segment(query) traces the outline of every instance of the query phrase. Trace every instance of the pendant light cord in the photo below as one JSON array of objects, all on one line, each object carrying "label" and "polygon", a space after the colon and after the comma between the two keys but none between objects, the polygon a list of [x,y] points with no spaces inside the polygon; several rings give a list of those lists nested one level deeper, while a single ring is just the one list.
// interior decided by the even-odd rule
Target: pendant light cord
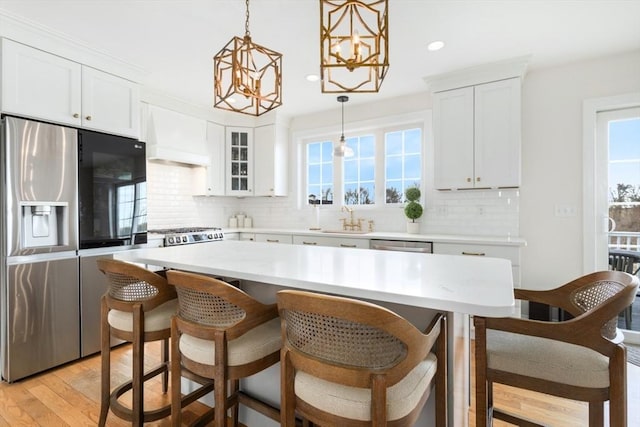
[{"label": "pendant light cord", "polygon": [[250,37],[249,24],[249,0],[245,0],[246,8],[246,12],[245,31],[245,35],[246,37]]}]

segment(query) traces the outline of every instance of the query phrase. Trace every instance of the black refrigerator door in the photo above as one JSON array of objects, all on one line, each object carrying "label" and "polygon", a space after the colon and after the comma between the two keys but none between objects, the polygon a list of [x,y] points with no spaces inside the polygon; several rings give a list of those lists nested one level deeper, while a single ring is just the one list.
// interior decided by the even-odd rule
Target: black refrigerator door
[{"label": "black refrigerator door", "polygon": [[146,167],[145,144],[133,139],[83,130],[79,130],[78,157],[79,217],[79,233],[80,249],[86,249],[117,246],[126,246],[146,242],[147,219],[146,206]]}]

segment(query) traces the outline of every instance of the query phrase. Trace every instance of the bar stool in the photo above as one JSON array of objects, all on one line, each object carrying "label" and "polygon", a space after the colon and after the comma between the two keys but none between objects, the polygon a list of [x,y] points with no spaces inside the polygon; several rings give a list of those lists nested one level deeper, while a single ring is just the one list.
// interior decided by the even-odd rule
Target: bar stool
[{"label": "bar stool", "polygon": [[445,317],[438,313],[424,333],[400,316],[382,307],[362,301],[301,291],[286,290],[278,292],[277,301],[282,323],[283,345],[281,356],[281,426],[296,427],[295,412],[307,421],[324,426],[362,427],[367,426],[410,426],[415,423],[432,390],[435,390],[436,407],[435,416],[436,426],[443,427],[447,424],[446,332]]},{"label": "bar stool", "polygon": [[215,407],[197,420],[195,425],[201,425],[213,419],[215,427],[226,426],[228,409],[232,410],[232,421],[234,426],[238,426],[238,405],[242,403],[278,421],[279,411],[239,390],[239,379],[246,378],[279,362],[281,343],[280,324],[276,304],[265,305],[252,298],[241,290],[216,278],[185,272],[167,271],[168,283],[176,287],[179,303],[178,312],[172,322],[171,354],[172,425],[177,427],[181,426],[181,408],[185,406],[186,397],[182,397],[180,385],[181,375],[207,386],[213,383]]},{"label": "bar stool", "polygon": [[[159,409],[144,411],[144,382],[162,373],[162,389],[165,394],[168,388],[169,358],[169,349],[168,342],[171,332],[170,326],[171,318],[176,312],[177,302],[175,290],[170,287],[163,276],[133,264],[111,259],[97,259],[98,268],[106,275],[109,286],[101,301],[101,359],[102,363],[100,427],[105,425],[109,409],[118,417],[132,422],[133,426],[140,426],[144,423],[168,417],[172,406],[167,405]],[[110,346],[111,336],[132,343],[133,348],[132,363],[132,379],[110,391]],[[162,363],[148,372],[144,373],[144,343],[162,339]],[[118,398],[132,389],[131,409],[122,404]]]}]

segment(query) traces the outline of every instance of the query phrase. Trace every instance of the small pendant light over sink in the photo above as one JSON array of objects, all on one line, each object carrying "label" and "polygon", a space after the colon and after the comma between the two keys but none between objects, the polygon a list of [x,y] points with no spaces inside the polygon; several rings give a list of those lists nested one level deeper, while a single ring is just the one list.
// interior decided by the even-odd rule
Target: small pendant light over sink
[{"label": "small pendant light over sink", "polygon": [[282,58],[281,54],[252,42],[249,30],[249,0],[246,0],[246,10],[245,33],[244,38],[234,37],[214,57],[214,107],[256,116],[266,113],[282,104]]},{"label": "small pendant light over sink", "polygon": [[349,100],[348,96],[338,96],[337,99],[341,104],[342,108],[342,123],[340,140],[338,144],[334,148],[333,155],[337,157],[350,157],[354,155],[354,152],[352,148],[346,145],[344,134],[344,103]]}]

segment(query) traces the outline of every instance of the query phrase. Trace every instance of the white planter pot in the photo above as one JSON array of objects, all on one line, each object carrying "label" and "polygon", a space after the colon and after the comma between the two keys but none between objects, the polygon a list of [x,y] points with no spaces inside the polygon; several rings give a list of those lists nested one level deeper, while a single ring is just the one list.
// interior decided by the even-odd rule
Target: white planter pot
[{"label": "white planter pot", "polygon": [[420,230],[420,223],[418,222],[407,222],[407,233],[414,234],[418,234]]}]

